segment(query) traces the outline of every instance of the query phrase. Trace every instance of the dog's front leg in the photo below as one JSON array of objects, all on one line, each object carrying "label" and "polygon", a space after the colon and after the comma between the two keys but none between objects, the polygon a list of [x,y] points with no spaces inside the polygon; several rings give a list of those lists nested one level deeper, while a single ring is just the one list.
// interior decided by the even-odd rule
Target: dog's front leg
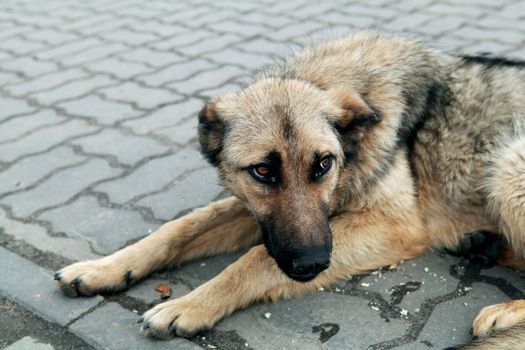
[{"label": "dog's front leg", "polygon": [[143,317],[143,330],[148,335],[160,338],[167,338],[174,335],[187,337],[212,326],[223,317],[258,300],[275,300],[281,297],[289,297],[316,290],[320,287],[327,286],[351,274],[362,273],[366,271],[416,256],[428,246],[419,225],[401,225],[399,219],[385,220],[383,212],[373,212],[368,214],[341,216],[331,221],[334,245],[330,267],[311,281],[304,283],[294,281],[285,275],[278,267],[263,245],[255,246],[216,277],[184,296],[158,305],[145,313]]},{"label": "dog's front leg", "polygon": [[162,226],[156,231],[134,244],[101,259],[76,263],[68,266],[56,273],[55,278],[64,292],[69,296],[92,295],[98,292],[123,290],[132,283],[146,276],[153,271],[200,257],[236,250],[253,243],[258,240],[260,236],[255,221],[240,200],[234,197],[230,197],[213,203],[205,207],[197,209],[185,216],[167,223]]}]

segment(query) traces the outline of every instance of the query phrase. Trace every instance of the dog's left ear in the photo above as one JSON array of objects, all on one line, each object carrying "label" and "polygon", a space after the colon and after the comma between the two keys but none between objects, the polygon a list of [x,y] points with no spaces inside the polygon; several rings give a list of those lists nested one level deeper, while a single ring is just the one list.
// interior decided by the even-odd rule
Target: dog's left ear
[{"label": "dog's left ear", "polygon": [[360,129],[379,122],[383,119],[380,114],[369,106],[359,93],[348,87],[343,86],[328,89],[327,93],[337,104],[339,108],[343,110],[343,114],[332,121],[338,130]]},{"label": "dog's left ear", "polygon": [[201,147],[201,152],[211,164],[217,166],[219,162],[221,153],[223,146],[223,140],[225,128],[223,119],[221,119],[216,110],[216,102],[211,101],[203,107],[199,114],[198,134]]}]

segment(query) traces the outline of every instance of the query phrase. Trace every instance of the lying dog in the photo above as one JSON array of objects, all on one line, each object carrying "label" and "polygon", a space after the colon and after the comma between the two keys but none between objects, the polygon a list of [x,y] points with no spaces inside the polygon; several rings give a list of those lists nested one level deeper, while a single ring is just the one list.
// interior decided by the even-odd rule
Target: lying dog
[{"label": "lying dog", "polygon": [[[262,70],[244,91],[225,95],[209,102],[199,114],[199,136],[203,154],[218,170],[222,183],[234,196],[211,204],[164,225],[157,231],[138,242],[102,259],[77,263],[60,270],[55,277],[65,294],[74,296],[121,290],[156,270],[214,254],[234,251],[254,244],[247,253],[216,277],[184,296],[158,305],[143,315],[143,328],[146,334],[159,337],[190,336],[213,325],[223,317],[258,300],[290,297],[326,286],[351,274],[357,274],[415,257],[429,247],[442,246],[452,249],[459,244],[465,232],[481,229],[500,233],[508,243],[505,253],[507,264],[524,267],[525,246],[525,63],[486,57],[457,57],[445,55],[408,40],[363,32],[338,40],[314,46],[295,56]],[[473,324],[475,335],[484,336],[494,329],[510,327],[525,319],[525,300],[484,308]]]}]

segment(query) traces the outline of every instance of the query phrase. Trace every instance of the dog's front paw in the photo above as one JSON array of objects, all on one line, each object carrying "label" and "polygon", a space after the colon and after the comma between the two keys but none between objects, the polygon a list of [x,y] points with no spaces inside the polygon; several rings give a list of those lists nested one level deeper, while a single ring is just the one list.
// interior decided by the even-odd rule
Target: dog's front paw
[{"label": "dog's front paw", "polygon": [[197,332],[211,328],[224,314],[216,307],[199,298],[193,297],[191,293],[183,297],[159,304],[145,313],[139,321],[143,322],[142,329],[145,335],[161,339],[167,339],[176,336],[188,338],[194,336]]},{"label": "dog's front paw", "polygon": [[488,306],[482,309],[473,322],[473,336],[482,337],[487,335],[491,332],[509,328],[516,324],[525,320],[525,300],[515,300],[509,302]]},{"label": "dog's front paw", "polygon": [[86,296],[91,296],[100,292],[109,292],[122,290],[126,288],[130,285],[132,278],[132,271],[122,267],[110,265],[103,259],[89,261],[79,262],[68,266],[57,272],[54,277],[62,291],[67,295],[72,297],[76,297],[81,295]]}]

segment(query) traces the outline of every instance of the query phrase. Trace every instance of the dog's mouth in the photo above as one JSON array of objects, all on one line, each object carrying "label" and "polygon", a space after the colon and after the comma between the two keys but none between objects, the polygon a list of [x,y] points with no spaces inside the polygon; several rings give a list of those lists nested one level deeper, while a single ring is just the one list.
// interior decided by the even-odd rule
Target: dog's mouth
[{"label": "dog's mouth", "polygon": [[317,277],[319,273],[328,268],[328,264],[326,267],[324,267],[318,271],[313,271],[308,273],[302,274],[298,274],[293,272],[287,271],[289,272],[284,271],[286,275],[294,280],[301,282],[307,282],[312,280],[316,277]]}]

